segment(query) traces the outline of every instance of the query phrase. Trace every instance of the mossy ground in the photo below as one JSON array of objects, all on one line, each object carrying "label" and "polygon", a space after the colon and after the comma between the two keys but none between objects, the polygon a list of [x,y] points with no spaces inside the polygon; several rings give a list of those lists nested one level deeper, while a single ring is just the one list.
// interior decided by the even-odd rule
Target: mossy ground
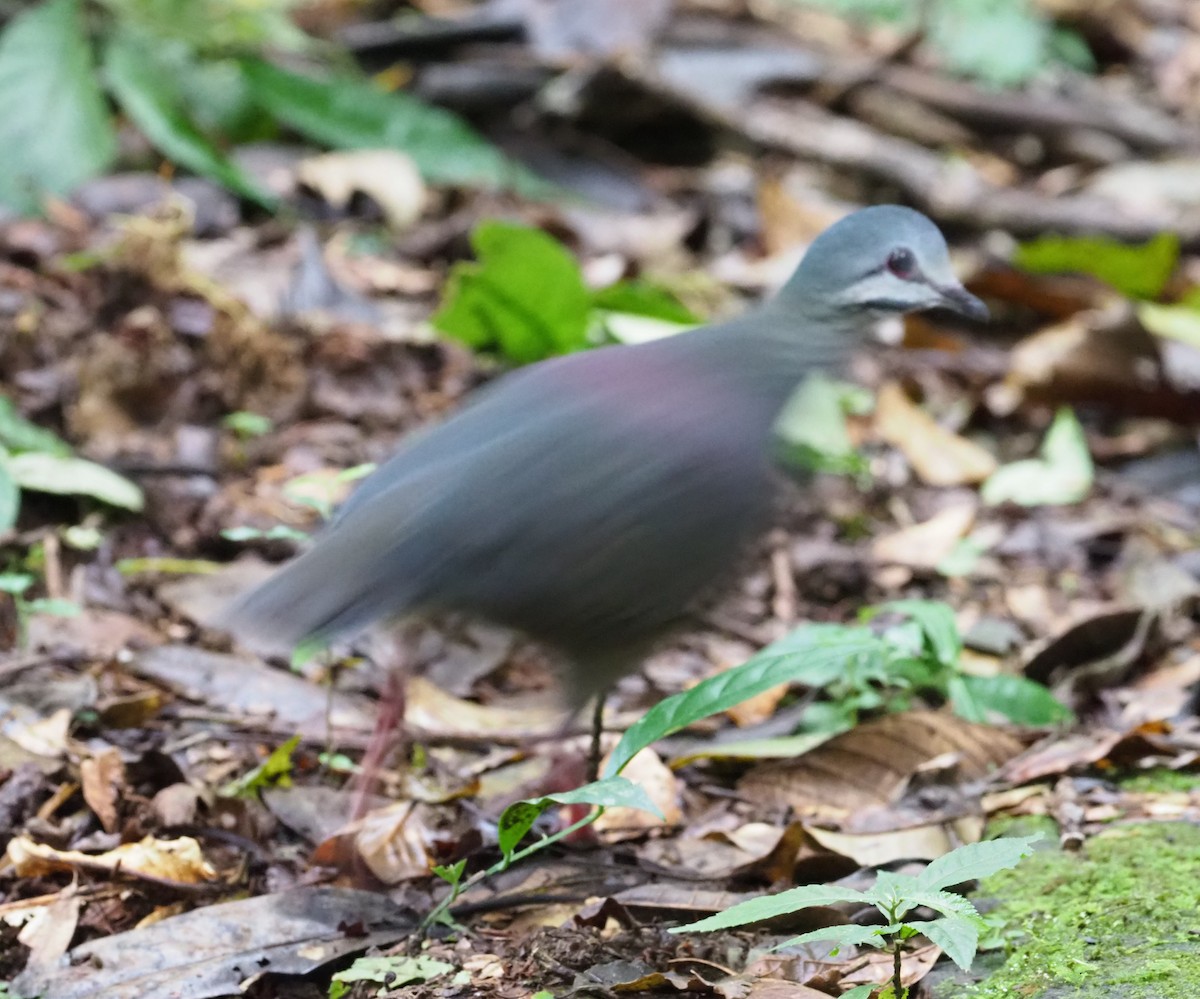
[{"label": "mossy ground", "polygon": [[[1080,854],[1046,849],[984,883],[977,897],[999,903],[988,914],[1007,951],[1007,958],[995,972],[977,984],[945,982],[934,990],[939,999],[1109,999],[1192,999],[1200,994],[1200,827],[1180,822],[1119,826],[1089,840]],[[993,966],[995,956],[982,955],[980,968]]]}]

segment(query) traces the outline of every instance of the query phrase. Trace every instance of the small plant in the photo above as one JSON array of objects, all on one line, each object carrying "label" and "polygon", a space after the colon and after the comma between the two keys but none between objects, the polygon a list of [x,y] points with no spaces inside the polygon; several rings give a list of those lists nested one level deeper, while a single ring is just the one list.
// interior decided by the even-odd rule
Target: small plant
[{"label": "small plant", "polygon": [[76,457],[68,444],[53,433],[24,418],[8,400],[0,396],[0,535],[11,529],[19,516],[22,492],[26,491],[84,497],[129,510],[140,511],[144,502],[142,493],[138,486],[104,466]]},{"label": "small plant", "polygon": [[[890,987],[881,996],[903,999],[909,994],[901,979],[903,946],[906,941],[921,934],[941,948],[961,969],[968,970],[974,960],[983,923],[973,903],[947,889],[1013,867],[1032,851],[1032,844],[1039,836],[996,839],[960,847],[930,863],[921,874],[913,876],[880,870],[873,888],[865,891],[834,885],[807,885],[743,902],[713,916],[670,930],[676,933],[724,930],[801,911],[806,908],[849,902],[874,906],[883,918],[883,925],[843,924],[820,929],[788,939],[774,950],[814,941],[830,941],[839,947],[854,945],[889,949],[894,957]],[[859,986],[843,994],[842,999],[865,999],[882,984]],[[906,915],[920,905],[941,914],[933,920],[906,920]]]},{"label": "small plant", "polygon": [[227,797],[253,797],[267,787],[291,787],[291,776],[293,768],[293,756],[300,741],[300,736],[296,735],[274,749],[264,761],[239,778],[231,782],[221,789],[221,794]]},{"label": "small plant", "polygon": [[[299,475],[284,484],[283,495],[295,505],[307,507],[315,511],[323,522],[332,519],[337,504],[344,496],[347,485],[368,476],[376,467],[372,462],[341,470],[325,470]],[[225,539],[236,542],[245,542],[255,540],[285,540],[301,542],[309,539],[309,533],[283,524],[278,524],[266,529],[249,526],[242,526],[225,529],[220,533]]]}]

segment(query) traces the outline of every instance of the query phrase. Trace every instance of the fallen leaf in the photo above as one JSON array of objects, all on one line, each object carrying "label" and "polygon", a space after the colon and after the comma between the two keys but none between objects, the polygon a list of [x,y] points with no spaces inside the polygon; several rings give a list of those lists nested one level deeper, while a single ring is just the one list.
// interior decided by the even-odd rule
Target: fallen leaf
[{"label": "fallen leaf", "polygon": [[967,816],[947,823],[938,823],[884,832],[860,833],[843,833],[812,826],[806,827],[806,832],[821,845],[866,867],[878,867],[900,860],[933,860],[966,843],[978,842],[982,835],[985,822],[981,816]]},{"label": "fallen leaf", "polygon": [[114,832],[118,829],[119,804],[123,796],[128,793],[124,764],[119,750],[114,747],[109,747],[82,760],[80,766],[81,789],[85,801],[99,819],[106,832]]},{"label": "fallen leaf", "polygon": [[398,230],[407,229],[420,218],[427,201],[427,191],[419,171],[410,157],[395,149],[355,149],[328,153],[308,158],[297,165],[297,178],[301,184],[320,194],[328,204],[341,211],[347,210],[355,194],[366,195],[380,207],[389,225]]},{"label": "fallen leaf", "polygon": [[981,779],[1020,752],[1021,743],[1013,736],[997,728],[969,723],[949,713],[922,710],[884,716],[833,738],[795,760],[766,763],[753,768],[737,783],[738,793],[756,804],[791,808],[798,817],[836,827],[858,812],[894,804],[923,765],[947,753],[957,754],[962,780]]},{"label": "fallen leaf", "polygon": [[594,822],[594,827],[603,841],[611,843],[642,835],[646,830],[653,828],[669,828],[682,823],[681,794],[680,782],[674,773],[651,748],[646,748],[634,756],[622,771],[622,775],[642,788],[662,814],[662,818],[639,809],[620,807],[609,808]]},{"label": "fallen leaf", "polygon": [[90,854],[78,851],[58,850],[22,835],[13,838],[8,845],[7,858],[21,877],[37,877],[60,871],[72,872],[76,869],[140,876],[185,884],[196,884],[214,881],[217,876],[215,869],[207,862],[197,841],[189,837],[167,840],[147,836],[137,843],[124,844],[104,853]]},{"label": "fallen leaf", "polygon": [[948,506],[925,521],[876,538],[872,545],[872,554],[878,562],[905,565],[915,568],[934,569],[950,555],[970,530],[975,520],[977,505],[972,498]]},{"label": "fallen leaf", "polygon": [[874,423],[877,434],[902,452],[921,481],[933,486],[956,486],[980,483],[994,472],[997,466],[996,459],[982,447],[944,428],[911,400],[896,382],[887,382],[880,388],[877,399]]}]

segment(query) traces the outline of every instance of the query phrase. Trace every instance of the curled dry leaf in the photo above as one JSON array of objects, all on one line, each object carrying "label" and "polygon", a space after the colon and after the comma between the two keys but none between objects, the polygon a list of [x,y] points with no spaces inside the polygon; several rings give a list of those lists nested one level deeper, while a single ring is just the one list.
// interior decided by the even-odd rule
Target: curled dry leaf
[{"label": "curled dry leaf", "polygon": [[978,504],[973,498],[952,504],[925,521],[879,537],[872,543],[872,554],[879,562],[933,570],[946,559],[970,530],[974,522]]},{"label": "curled dry leaf", "polygon": [[964,844],[977,842],[983,834],[984,820],[981,815],[970,815],[942,823],[935,823],[893,831],[862,833],[843,833],[815,827],[806,828],[806,832],[821,845],[866,867],[877,867],[902,859],[933,860]]},{"label": "curled dry leaf", "polygon": [[948,752],[957,755],[959,776],[965,780],[979,780],[1020,752],[1021,745],[1016,737],[1000,729],[968,722],[948,713],[922,710],[884,716],[837,736],[794,760],[769,762],[753,768],[738,782],[739,793],[757,804],[790,807],[799,816],[839,828],[853,813],[890,806],[900,798],[909,782],[927,762]]},{"label": "curled dry leaf", "polygon": [[406,686],[406,723],[427,736],[488,740],[527,738],[531,734],[556,731],[561,725],[561,711],[551,709],[511,708],[485,705],[455,697],[420,677],[413,677]]},{"label": "curled dry leaf", "polygon": [[997,469],[997,461],[990,453],[978,445],[944,428],[909,398],[898,384],[889,381],[878,392],[874,426],[880,437],[901,451],[921,481],[932,486],[956,486],[976,484],[984,480]]},{"label": "curled dry leaf", "polygon": [[149,836],[137,843],[123,844],[112,850],[98,854],[89,854],[78,851],[61,851],[37,842],[26,836],[18,836],[9,842],[6,856],[20,877],[39,877],[58,872],[70,872],[78,869],[137,876],[185,884],[199,884],[216,880],[217,873],[204,857],[198,842],[189,836],[167,841]]}]

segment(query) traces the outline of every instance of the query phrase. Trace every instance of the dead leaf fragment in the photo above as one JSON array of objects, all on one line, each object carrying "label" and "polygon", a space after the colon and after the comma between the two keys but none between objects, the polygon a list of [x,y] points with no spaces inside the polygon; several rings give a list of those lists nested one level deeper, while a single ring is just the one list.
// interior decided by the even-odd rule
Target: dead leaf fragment
[{"label": "dead leaf fragment", "polygon": [[408,229],[421,215],[427,201],[426,187],[411,157],[395,149],[360,149],[327,153],[304,160],[297,166],[297,178],[303,185],[320,194],[328,204],[339,210],[346,210],[355,194],[365,195],[378,205],[389,225],[398,230]]},{"label": "dead leaf fragment", "polygon": [[106,832],[115,832],[118,827],[120,800],[127,790],[124,764],[119,751],[114,747],[110,747],[83,760],[80,765],[82,793],[86,802],[99,819]]},{"label": "dead leaf fragment", "polygon": [[872,545],[872,555],[881,563],[904,565],[914,568],[934,569],[946,559],[970,530],[974,522],[978,504],[972,499],[948,506],[927,520],[877,538]]},{"label": "dead leaf fragment", "polygon": [[944,428],[911,400],[896,382],[887,382],[878,392],[874,425],[878,435],[901,451],[919,478],[926,484],[936,486],[956,486],[977,484],[990,476],[998,467],[996,459],[982,447]]},{"label": "dead leaf fragment", "polygon": [[189,836],[167,841],[149,836],[137,843],[123,844],[112,850],[98,854],[89,854],[78,851],[61,851],[37,842],[26,836],[18,836],[9,842],[6,857],[21,877],[38,877],[52,873],[80,869],[139,876],[185,884],[196,884],[214,881],[218,874],[204,857],[198,842]]},{"label": "dead leaf fragment", "polygon": [[594,827],[604,841],[613,842],[641,835],[646,829],[676,826],[682,822],[679,779],[652,749],[648,748],[637,753],[622,772],[624,776],[642,788],[662,813],[662,818],[638,809],[619,807],[608,809],[594,822]]}]

